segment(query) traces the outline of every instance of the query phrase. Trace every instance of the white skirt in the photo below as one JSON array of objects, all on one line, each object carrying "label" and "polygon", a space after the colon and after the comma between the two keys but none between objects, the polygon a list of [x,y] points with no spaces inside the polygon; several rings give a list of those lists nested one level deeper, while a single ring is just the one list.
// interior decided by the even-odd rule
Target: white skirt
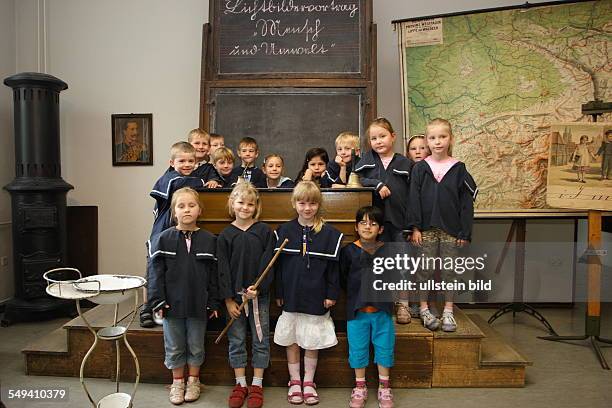
[{"label": "white skirt", "polygon": [[329,312],[323,315],[315,315],[300,313],[283,311],[279,317],[276,326],[274,334],[274,343],[285,347],[295,343],[305,350],[312,350],[325,349],[336,345],[338,342],[335,332],[335,328]]}]

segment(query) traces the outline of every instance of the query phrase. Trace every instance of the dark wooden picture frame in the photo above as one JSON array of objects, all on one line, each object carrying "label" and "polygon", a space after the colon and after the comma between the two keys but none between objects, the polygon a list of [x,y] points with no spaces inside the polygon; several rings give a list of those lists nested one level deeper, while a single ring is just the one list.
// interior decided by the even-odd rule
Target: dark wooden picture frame
[{"label": "dark wooden picture frame", "polygon": [[139,114],[111,114],[112,138],[112,166],[126,166],[149,165],[153,165],[153,138],[152,113],[143,113]]}]

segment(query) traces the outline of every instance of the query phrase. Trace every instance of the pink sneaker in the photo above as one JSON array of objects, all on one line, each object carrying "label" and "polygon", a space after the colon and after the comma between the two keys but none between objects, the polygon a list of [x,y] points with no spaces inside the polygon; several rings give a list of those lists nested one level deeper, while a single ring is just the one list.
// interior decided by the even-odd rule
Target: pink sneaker
[{"label": "pink sneaker", "polygon": [[352,390],[349,408],[364,408],[367,400],[367,387],[356,387]]},{"label": "pink sneaker", "polygon": [[378,391],[378,396],[379,408],[391,408],[394,406],[393,399],[393,395],[391,389],[392,388],[385,387],[383,388],[379,388]]}]

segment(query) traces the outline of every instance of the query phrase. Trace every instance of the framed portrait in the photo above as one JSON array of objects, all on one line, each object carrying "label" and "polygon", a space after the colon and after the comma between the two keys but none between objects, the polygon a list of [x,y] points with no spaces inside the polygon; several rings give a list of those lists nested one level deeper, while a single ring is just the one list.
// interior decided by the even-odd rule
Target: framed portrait
[{"label": "framed portrait", "polygon": [[112,165],[114,166],[153,165],[153,146],[152,139],[153,135],[152,122],[152,113],[143,114],[111,114],[112,130]]}]

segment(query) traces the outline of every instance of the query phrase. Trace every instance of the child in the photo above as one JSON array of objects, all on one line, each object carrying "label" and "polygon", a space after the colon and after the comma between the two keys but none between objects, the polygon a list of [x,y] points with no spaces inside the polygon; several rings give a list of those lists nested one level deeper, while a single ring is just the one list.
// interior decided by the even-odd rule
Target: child
[{"label": "child", "polygon": [[215,188],[220,186],[220,182],[213,166],[209,161],[209,136],[207,132],[198,128],[190,131],[188,135],[188,142],[195,148],[196,156],[196,164],[192,176],[200,178],[204,180],[207,188]]},{"label": "child", "polygon": [[284,165],[284,160],[279,154],[271,154],[265,157],[264,162],[263,171],[266,176],[266,188],[285,188],[289,189],[295,186],[294,182],[289,177],[282,176]]},{"label": "child", "polygon": [[407,228],[408,219],[407,218],[410,171],[413,163],[404,156],[393,152],[393,146],[396,136],[390,122],[384,118],[378,118],[371,123],[366,132],[372,149],[364,154],[357,164],[355,172],[359,174],[361,183],[365,187],[375,187],[376,191],[373,204],[384,212],[385,219],[382,240],[386,242],[395,241],[405,241],[401,235]]},{"label": "child", "polygon": [[[191,176],[195,166],[195,157],[196,153],[194,147],[190,144],[186,142],[177,142],[171,148],[170,167],[157,181],[149,195],[155,199],[154,216],[154,221],[150,238],[172,226],[171,208],[170,204],[174,192],[183,187],[201,188],[206,186],[204,181],[200,178]],[[144,328],[150,328],[156,325],[150,305],[146,300],[146,291],[145,293],[145,301],[142,309],[140,313],[140,325]]]},{"label": "child", "polygon": [[222,135],[216,133],[212,133],[211,132],[209,141],[210,145],[209,156],[210,154],[211,157],[215,150],[219,149],[217,148],[225,147],[224,138]]},{"label": "child", "polygon": [[577,168],[577,172],[578,182],[587,183],[584,179],[584,175],[586,170],[590,168],[591,157],[595,160],[596,158],[594,154],[590,151],[589,146],[589,141],[588,136],[582,135],[580,138],[580,142],[577,146],[572,155],[571,160],[575,164]]},{"label": "child", "polygon": [[329,162],[328,154],[324,148],[313,148],[307,151],[303,165],[296,179],[296,183],[303,181],[313,181],[321,188],[331,188],[333,184],[336,180],[331,178],[326,169]]},{"label": "child", "polygon": [[[421,134],[411,136],[406,146],[406,156],[415,163],[421,161],[431,154],[426,142],[425,135]],[[409,308],[410,316],[416,318],[420,317],[420,308],[418,303],[411,303]],[[429,296],[430,306],[430,310],[435,316],[439,315],[435,305],[436,293],[432,291]],[[402,305],[398,303],[398,312],[401,312]]]},{"label": "child", "polygon": [[[268,367],[270,355],[269,332],[269,287],[273,277],[270,272],[255,292],[252,286],[271,259],[275,241],[274,235],[267,225],[257,221],[261,208],[259,194],[252,184],[245,182],[236,185],[229,196],[228,205],[230,215],[235,220],[219,234],[217,248],[220,297],[224,299],[229,318],[237,318],[228,331],[229,351],[229,362],[235,373],[236,384],[229,398],[229,407],[241,408],[248,394],[247,407],[256,408],[263,406],[263,392],[262,385],[264,370]],[[252,341],[252,363],[254,370],[252,385],[248,389],[245,374],[245,368],[247,364],[247,326],[251,327]],[[243,313],[239,313],[239,304],[249,300],[253,303],[248,304]]]},{"label": "child", "polygon": [[234,164],[234,155],[231,150],[225,147],[218,148],[220,149],[215,150],[211,157],[212,162],[221,182],[219,187],[226,188],[232,188],[236,184],[238,176],[234,176],[232,173]]},{"label": "child", "polygon": [[335,141],[336,153],[335,161],[329,162],[327,169],[331,179],[335,179],[334,187],[342,187],[346,185],[355,163],[352,162],[354,153],[356,156],[360,156],[359,140],[359,136],[351,132],[342,132],[337,137]]},{"label": "child", "polygon": [[[409,197],[412,233],[411,242],[421,248],[426,257],[457,257],[459,248],[467,244],[471,239],[474,210],[473,206],[478,190],[473,179],[466,169],[465,164],[452,157],[449,153],[453,142],[453,136],[450,123],[444,119],[435,119],[426,126],[426,139],[432,155],[415,164],[411,178],[411,189]],[[440,325],[440,320],[433,315],[429,309],[427,299],[428,291],[420,291],[420,315],[424,326],[431,330],[436,330]],[[453,313],[453,291],[445,291],[445,303],[441,322],[443,331],[452,332],[457,328]],[[452,271],[441,270],[441,278],[448,282],[453,280]],[[428,271],[422,269],[417,272],[420,282],[427,279]]]},{"label": "child", "polygon": [[177,142],[171,146],[170,169],[157,180],[150,194],[156,201],[154,212],[154,221],[151,236],[159,233],[168,228],[172,225],[170,201],[171,202],[173,192],[183,187],[201,188],[205,186],[205,181],[198,177],[193,177],[192,173],[195,167],[196,158],[196,152],[193,146],[186,142]]},{"label": "child", "polygon": [[428,147],[425,139],[425,135],[421,134],[411,136],[406,146],[406,156],[410,159],[415,163],[422,160],[431,154]]},{"label": "child", "polygon": [[210,137],[208,133],[202,129],[197,128],[191,130],[188,134],[188,142],[194,146],[196,153],[196,167],[200,166],[201,164],[208,163],[209,157],[210,144],[209,143]]},{"label": "child", "polygon": [[[152,237],[147,243],[149,259],[148,284],[149,301],[153,306],[153,310],[163,318],[163,329],[165,352],[165,366],[172,371],[173,381],[170,390],[170,403],[175,404],[198,400],[200,393],[199,372],[204,359],[204,344],[207,318],[218,317],[216,252],[216,240],[214,235],[197,227],[197,219],[201,212],[198,193],[190,188],[181,188],[173,195],[171,203],[172,216],[177,222],[176,226]],[[189,377],[186,386],[184,380],[184,372],[187,364]],[[208,316],[207,307],[212,311]]]},{"label": "child", "polygon": [[[381,239],[386,242],[406,242],[403,235],[407,233],[408,227],[408,200],[410,172],[413,164],[409,159],[392,151],[396,136],[392,126],[386,118],[377,118],[369,126],[366,133],[371,147],[362,157],[357,164],[355,171],[359,175],[362,185],[366,187],[373,187],[377,190],[374,196],[373,205],[381,209],[384,214],[384,227]],[[398,304],[397,315],[397,322],[401,324],[408,324],[411,319],[407,297],[403,297]]]},{"label": "child", "polygon": [[355,228],[360,240],[343,247],[340,257],[340,275],[341,285],[347,294],[347,332],[349,348],[349,364],[355,371],[356,385],[351,394],[350,408],[364,408],[367,399],[366,368],[369,363],[369,351],[371,343],[375,353],[374,362],[378,365],[379,380],[378,397],[379,407],[388,408],[393,407],[393,397],[389,383],[389,374],[394,362],[395,329],[392,317],[393,309],[393,302],[376,302],[366,301],[370,297],[362,292],[362,274],[372,271],[371,266],[374,257],[384,256],[384,242],[379,241],[379,236],[383,231],[384,216],[381,210],[375,206],[361,207],[357,212]]},{"label": "child", "polygon": [[241,165],[233,169],[232,176],[239,177],[243,177],[247,181],[251,182],[256,188],[266,188],[266,178],[263,172],[254,165],[259,153],[258,145],[255,139],[248,137],[246,137],[240,140],[238,148],[238,156],[241,160]]},{"label": "child", "polygon": [[[275,329],[274,343],[287,347],[287,356],[290,379],[287,401],[292,404],[300,404],[315,405],[320,401],[313,381],[317,364],[318,350],[328,348],[338,344],[329,310],[336,302],[339,291],[339,248],[343,235],[333,227],[325,224],[321,216],[322,193],[313,181],[304,181],[297,184],[292,195],[291,202],[298,215],[296,219],[280,225],[275,234],[277,238],[277,248],[286,237],[290,240],[276,262],[276,280],[275,284],[277,304],[283,308]],[[300,348],[305,349],[304,364],[304,383],[300,382]]]},{"label": "child", "polygon": [[612,170],[612,129],[608,129],[605,133],[605,137],[600,147],[597,152],[597,156],[603,155],[601,167],[601,180],[608,180],[611,178]]}]

